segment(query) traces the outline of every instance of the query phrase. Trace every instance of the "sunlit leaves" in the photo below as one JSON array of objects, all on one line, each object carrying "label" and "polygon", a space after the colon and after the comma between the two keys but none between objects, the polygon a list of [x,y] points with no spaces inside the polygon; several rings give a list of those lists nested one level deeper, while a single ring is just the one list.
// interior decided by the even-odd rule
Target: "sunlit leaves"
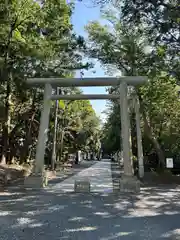
[{"label": "sunlit leaves", "polygon": [[15,40],[25,43],[26,41],[22,36],[19,30],[17,29],[16,28],[13,34],[13,38],[14,36]]},{"label": "sunlit leaves", "polygon": [[59,102],[59,108],[64,110],[65,108],[65,102],[63,100],[59,100],[58,104]]},{"label": "sunlit leaves", "polygon": [[[76,149],[82,149],[86,150],[90,149],[95,150],[99,143],[100,135],[100,122],[95,113],[89,101],[87,100],[79,101],[81,100],[75,101],[64,101],[60,100],[59,102],[58,119],[58,127],[57,131],[60,133],[63,133],[64,144],[63,149],[66,145],[66,147],[70,147]],[[76,88],[72,90],[68,90],[69,92],[70,93],[74,94],[80,92],[79,89]]]},{"label": "sunlit leaves", "polygon": [[[123,10],[123,18],[120,9],[116,8],[119,13],[119,18],[113,16],[111,8],[106,16],[107,16],[108,27],[99,22],[90,23],[86,28],[89,38],[90,45],[88,53],[90,57],[97,58],[108,71],[110,64],[114,70],[111,74],[115,74],[116,70],[120,70],[127,75],[148,75],[149,83],[138,89],[138,93],[141,97],[141,107],[144,109],[150,130],[153,136],[163,149],[167,147],[173,152],[178,150],[180,123],[180,104],[176,88],[176,84],[178,77],[178,68],[179,64],[178,51],[174,52],[177,44],[172,46],[172,42],[176,42],[176,39],[170,41],[170,45],[165,44],[167,39],[162,39],[162,36],[169,36],[171,27],[168,23],[160,24],[162,28],[154,27],[154,29],[151,21],[155,22],[160,16],[158,15],[153,18],[148,19],[149,14],[151,16],[150,7],[158,1],[150,1],[152,4],[144,2],[138,5],[137,1],[130,1],[125,1],[125,6]],[[107,121],[104,128],[104,143],[109,151],[115,151],[119,149],[120,143],[120,120],[118,117],[120,113],[119,107],[117,108],[116,103],[112,101]],[[153,149],[149,142],[143,147],[146,149]],[[161,12],[153,7],[152,11],[160,13]],[[134,22],[134,18],[130,18],[136,15],[136,25]],[[154,40],[157,36],[160,37],[158,41]],[[149,134],[144,131],[144,136]],[[138,11],[139,7],[143,11]],[[140,13],[140,19],[137,18]],[[150,134],[148,138],[152,139]],[[169,139],[172,143],[168,142]],[[137,12],[132,12],[134,10]]]}]

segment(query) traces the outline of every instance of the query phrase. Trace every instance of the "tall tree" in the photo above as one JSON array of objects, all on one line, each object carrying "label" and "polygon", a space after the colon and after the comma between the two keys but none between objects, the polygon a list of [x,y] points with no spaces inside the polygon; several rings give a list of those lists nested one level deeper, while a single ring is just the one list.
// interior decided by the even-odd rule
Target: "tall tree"
[{"label": "tall tree", "polygon": [[[59,100],[59,107],[57,117],[57,153],[59,161],[63,160],[64,156],[67,152],[72,153],[76,152],[78,150],[88,151],[89,150],[94,150],[99,151],[98,147],[100,137],[99,134],[100,131],[99,120],[94,111],[89,101],[87,100],[75,100],[77,101],[65,100],[67,101]],[[61,90],[66,94],[76,94],[83,93],[77,88],[72,89],[68,88],[65,90]],[[50,151],[52,150],[51,145],[53,136],[50,130],[49,147]],[[52,115],[50,127],[54,129],[54,119]]]},{"label": "tall tree", "polygon": [[180,40],[180,17],[179,19],[180,6],[179,1],[175,1],[157,0],[153,1],[149,0],[144,2],[145,1],[133,0],[125,0],[121,6],[122,17],[122,21],[130,24],[135,23],[138,27],[143,25],[143,30],[151,43],[151,45],[155,51],[162,55],[166,59],[166,63],[169,68],[169,73],[175,77],[179,80],[179,68],[180,62],[179,58]]},{"label": "tall tree", "polygon": [[[169,75],[169,62],[167,63],[165,55],[153,50],[153,46],[149,43],[147,35],[142,33],[142,27],[131,24],[131,28],[130,25],[120,21],[119,16],[119,6],[113,12],[112,10],[104,12],[104,16],[107,21],[109,21],[109,24],[105,25],[95,22],[90,23],[86,28],[88,32],[90,41],[89,45],[89,49],[87,53],[90,57],[97,58],[108,71],[109,72],[120,70],[128,75],[144,75],[148,76],[150,81],[148,85],[140,88],[136,88],[136,92],[139,97],[141,105],[141,111],[145,125],[144,131],[146,135],[151,141],[158,155],[161,164],[164,165],[164,154],[162,142],[156,132],[156,127],[152,125],[153,118],[150,117],[151,113],[150,111],[152,102],[158,116],[160,119],[160,114],[158,106],[159,102],[173,106],[173,104],[178,106],[177,95],[175,91],[175,87]],[[164,87],[157,88],[157,82],[161,83]],[[144,94],[147,90],[148,88],[149,94],[145,96]],[[164,114],[162,122],[166,122]],[[169,91],[171,88],[171,98]],[[117,89],[109,89],[111,91]],[[165,96],[169,96],[169,98],[165,98]],[[164,83],[160,81],[163,79]],[[157,97],[153,98],[155,94]]]},{"label": "tall tree", "polygon": [[108,117],[107,118],[105,123],[104,123],[102,136],[103,152],[109,154],[116,153],[114,152],[119,152],[121,149],[121,130],[120,113],[120,109],[119,102],[115,101],[111,101],[108,105],[108,109],[106,113]]},{"label": "tall tree", "polygon": [[[44,77],[55,76],[66,77],[68,73],[80,68],[88,67],[88,64],[81,64],[82,57],[81,50],[85,48],[83,38],[76,36],[73,32],[73,27],[70,21],[71,14],[73,9],[71,5],[67,5],[65,0],[61,0],[57,1],[51,0],[44,1],[40,3],[32,0],[18,1],[16,0],[12,1],[1,1],[0,34],[0,79],[2,87],[1,95],[3,115],[2,117],[1,132],[2,160],[4,163],[7,158],[7,153],[10,146],[10,137],[12,142],[13,129],[18,125],[17,120],[21,120],[28,127],[25,136],[25,142],[29,143],[30,136],[32,132],[30,121],[40,121],[36,118],[31,118],[30,114],[34,114],[39,117],[39,111],[36,107],[35,101],[40,100],[42,96],[39,90],[28,90],[24,84],[24,80],[28,77]],[[21,110],[18,114],[14,114],[13,110],[20,104],[26,105],[31,104],[31,113],[26,112],[25,117]]]}]

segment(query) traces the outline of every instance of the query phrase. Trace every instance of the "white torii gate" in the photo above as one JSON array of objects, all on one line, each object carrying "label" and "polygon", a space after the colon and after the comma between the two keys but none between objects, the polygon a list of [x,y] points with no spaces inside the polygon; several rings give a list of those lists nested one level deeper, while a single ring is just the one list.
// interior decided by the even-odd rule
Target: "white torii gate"
[{"label": "white torii gate", "polygon": [[[130,122],[128,109],[127,88],[128,85],[133,86],[144,84],[147,80],[147,78],[143,76],[129,76],[125,77],[113,77],[87,78],[83,78],[83,80],[80,78],[31,78],[27,80],[28,84],[34,87],[40,87],[45,86],[44,93],[44,97],[42,111],[41,116],[39,133],[36,154],[34,175],[42,177],[42,173],[44,168],[44,158],[49,122],[49,117],[51,105],[51,101],[61,99],[66,100],[107,99],[120,99],[121,121],[122,145],[123,150],[124,170],[124,178],[127,179],[133,178],[133,171],[131,155],[130,132]],[[56,87],[84,87],[84,86],[88,87],[97,86],[120,86],[120,96],[116,94],[95,94],[87,95],[83,94],[73,95],[52,95],[52,89]],[[138,149],[139,171],[140,178],[143,177],[144,173],[142,144],[141,135],[139,113],[139,108],[138,101],[136,101],[135,109],[136,113],[136,123],[137,131]],[[126,179],[122,188],[124,189],[127,182]]]}]

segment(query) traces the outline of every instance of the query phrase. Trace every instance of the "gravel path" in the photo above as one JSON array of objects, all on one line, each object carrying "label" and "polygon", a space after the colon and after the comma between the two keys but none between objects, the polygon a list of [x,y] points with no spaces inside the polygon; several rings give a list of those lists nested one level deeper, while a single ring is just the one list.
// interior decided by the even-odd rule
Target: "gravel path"
[{"label": "gravel path", "polygon": [[90,186],[91,192],[96,192],[111,193],[113,192],[113,188],[111,170],[111,161],[107,159],[103,161],[99,161],[95,163],[90,167],[86,168],[74,175],[68,178],[61,182],[55,184],[54,185],[49,187],[56,191],[61,192],[74,192],[74,184],[76,180],[86,180],[90,182]]},{"label": "gravel path", "polygon": [[159,187],[143,188],[140,194],[136,195],[123,195],[117,192],[109,195],[95,194],[80,194],[68,193],[64,194],[57,191],[49,190],[36,191],[12,192],[11,196],[7,195],[0,196],[0,240],[60,240],[128,240],[171,240],[180,239],[180,187],[173,188],[167,186]]},{"label": "gravel path", "polygon": [[72,168],[69,168],[63,171],[59,171],[59,173],[57,170],[56,177],[56,178],[49,181],[49,185],[52,186],[53,186],[57,183],[59,183],[66,180],[67,179],[73,176],[90,167],[96,163],[98,162],[96,161],[88,161],[84,160],[79,164],[75,165],[74,164]]}]

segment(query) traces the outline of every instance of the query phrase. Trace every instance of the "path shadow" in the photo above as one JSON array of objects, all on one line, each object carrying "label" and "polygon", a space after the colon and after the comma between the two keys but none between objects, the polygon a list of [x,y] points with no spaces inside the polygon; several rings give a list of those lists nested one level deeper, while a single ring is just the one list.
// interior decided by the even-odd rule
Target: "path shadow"
[{"label": "path shadow", "polygon": [[78,164],[74,164],[71,168],[66,168],[64,171],[60,170],[62,171],[57,171],[56,176],[56,178],[52,179],[49,181],[50,185],[54,185],[63,181],[74,175],[79,173],[79,172],[84,170],[85,169],[86,169],[96,163],[96,161],[86,161],[84,160]]},{"label": "path shadow", "polygon": [[37,191],[19,190],[11,189],[6,194],[0,196],[0,236],[3,236],[5,240],[20,239],[24,239],[29,240],[33,239],[42,240],[74,239],[81,240],[115,240],[119,239],[126,240],[165,239],[180,239],[179,228],[180,230],[180,205],[179,201],[180,197],[180,188],[160,187],[153,187],[151,188],[143,188],[140,194],[136,195],[115,193],[110,195],[102,194],[79,194],[75,193],[69,194],[62,194],[52,189]]}]

